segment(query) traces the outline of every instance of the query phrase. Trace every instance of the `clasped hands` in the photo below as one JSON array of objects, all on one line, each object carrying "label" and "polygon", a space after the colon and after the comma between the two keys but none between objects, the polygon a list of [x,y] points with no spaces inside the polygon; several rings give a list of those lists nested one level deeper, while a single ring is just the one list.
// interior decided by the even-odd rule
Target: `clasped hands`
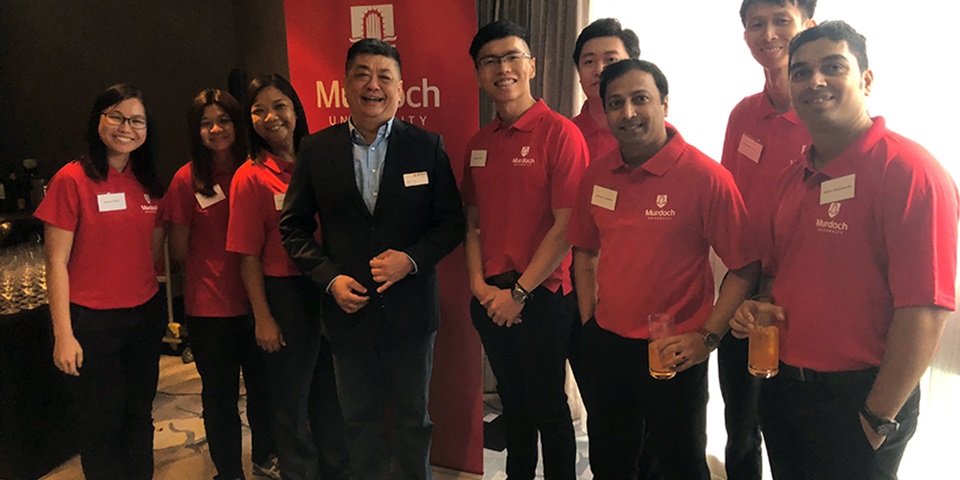
[{"label": "clasped hands", "polygon": [[[405,253],[390,248],[369,261],[373,280],[381,284],[377,289],[377,293],[383,293],[394,284],[409,275],[413,270],[414,266],[411,260]],[[366,288],[353,278],[347,275],[338,275],[330,286],[330,293],[342,310],[349,314],[355,313],[365,306],[369,300]]]},{"label": "clasped hands", "polygon": [[513,300],[512,290],[506,289],[501,289],[495,286],[485,283],[473,290],[474,295],[482,306],[487,310],[487,314],[493,322],[499,326],[504,326],[509,327],[515,324],[523,323],[520,314],[524,305]]}]

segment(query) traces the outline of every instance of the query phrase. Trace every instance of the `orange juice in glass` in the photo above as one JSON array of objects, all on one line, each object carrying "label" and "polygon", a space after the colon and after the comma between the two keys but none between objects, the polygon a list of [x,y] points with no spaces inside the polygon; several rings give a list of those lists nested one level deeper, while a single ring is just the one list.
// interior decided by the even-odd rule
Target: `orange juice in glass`
[{"label": "orange juice in glass", "polygon": [[672,315],[661,313],[648,315],[648,325],[650,334],[648,340],[648,356],[649,372],[652,377],[659,380],[667,380],[673,378],[677,373],[669,368],[665,368],[662,364],[659,352],[652,344],[656,340],[668,337],[673,334],[674,318]]},{"label": "orange juice in glass", "polygon": [[748,370],[753,376],[764,378],[770,378],[778,374],[779,370],[779,330],[777,326],[772,324],[772,315],[758,314],[755,317],[755,324],[749,335]]}]

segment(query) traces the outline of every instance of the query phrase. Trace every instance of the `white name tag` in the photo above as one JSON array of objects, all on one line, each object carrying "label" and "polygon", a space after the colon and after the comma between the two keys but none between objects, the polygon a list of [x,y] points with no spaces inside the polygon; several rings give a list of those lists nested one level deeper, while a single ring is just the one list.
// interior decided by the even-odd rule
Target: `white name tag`
[{"label": "white name tag", "polygon": [[616,210],[615,209],[618,192],[614,190],[599,186],[600,185],[594,185],[593,192],[591,200],[591,204],[612,211]]},{"label": "white name tag", "polygon": [[201,209],[205,209],[226,199],[222,189],[219,184],[215,184],[213,188],[214,193],[214,197],[207,197],[200,193],[199,192],[195,193],[195,196]]},{"label": "white name tag", "polygon": [[826,181],[821,184],[820,203],[822,205],[854,198],[855,196],[855,174],[851,174],[846,176]]},{"label": "white name tag", "polygon": [[426,171],[421,172],[409,173],[403,175],[404,183],[406,187],[410,187],[422,185],[427,185],[429,182],[428,175]]},{"label": "white name tag", "polygon": [[281,211],[283,208],[284,201],[285,197],[285,193],[281,193],[279,194],[275,194],[274,197],[275,207],[277,211]]},{"label": "white name tag", "polygon": [[763,147],[764,146],[745,133],[742,135],[740,143],[737,151],[756,163],[758,163],[760,158]]},{"label": "white name tag", "polygon": [[470,167],[485,167],[486,163],[487,155],[487,150],[472,150],[471,154],[470,163]]},{"label": "white name tag", "polygon": [[100,212],[121,211],[126,209],[127,207],[124,193],[116,193],[112,194],[108,193],[106,194],[101,194],[97,196],[98,206],[99,213]]}]

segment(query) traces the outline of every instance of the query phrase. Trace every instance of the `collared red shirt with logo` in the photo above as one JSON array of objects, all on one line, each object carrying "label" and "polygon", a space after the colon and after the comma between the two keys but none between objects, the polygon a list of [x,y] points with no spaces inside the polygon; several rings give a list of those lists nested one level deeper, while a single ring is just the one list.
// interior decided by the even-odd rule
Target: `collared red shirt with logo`
[{"label": "collared red shirt with logo", "polygon": [[614,151],[619,149],[619,143],[610,131],[595,122],[590,115],[588,108],[588,103],[585,101],[579,114],[570,120],[581,130],[589,150],[590,156],[589,160],[597,159],[607,155]]},{"label": "collared red shirt with logo", "polygon": [[[764,271],[774,276],[773,297],[786,311],[787,319],[780,331],[781,359],[788,364],[823,371],[861,370],[881,364],[894,308],[933,305],[955,310],[955,283],[957,250],[958,194],[955,183],[939,163],[921,146],[885,128],[884,118],[876,117],[871,128],[819,172],[812,167],[809,157],[785,170],[776,193],[782,199],[774,217],[765,223],[774,245]],[[827,181],[854,187],[839,198],[821,200],[821,190]]]},{"label": "collared red shirt with logo", "polygon": [[228,225],[226,251],[261,257],[265,276],[278,277],[297,276],[301,274],[289,257],[282,245],[279,230],[279,219],[288,185],[294,168],[294,163],[281,160],[264,150],[261,161],[248,160],[236,171],[231,187],[229,208],[231,213]]},{"label": "collared red shirt with logo", "polygon": [[51,180],[45,197],[33,216],[55,227],[75,233],[68,263],[70,302],[93,309],[130,308],[144,304],[158,291],[157,276],[152,257],[152,242],[154,229],[162,226],[160,207],[161,199],[152,198],[138,181],[129,165],[122,173],[109,166],[107,179],[100,182],[92,180],[85,174],[79,161],[72,161],[63,167]]},{"label": "collared red shirt with logo", "polygon": [[186,163],[176,173],[165,198],[170,222],[191,228],[185,268],[184,302],[186,314],[195,317],[231,317],[243,315],[251,311],[240,275],[240,255],[226,251],[227,230],[230,212],[229,199],[233,172],[214,167],[213,181],[219,188],[221,193],[205,199],[201,206],[200,194],[194,190],[191,163]]},{"label": "collared red shirt with logo", "polygon": [[[568,119],[551,110],[541,99],[510,126],[496,119],[484,127],[470,139],[466,150],[465,171],[461,188],[464,204],[478,208],[479,214],[481,252],[485,278],[512,270],[523,272],[554,222],[553,210],[573,207],[577,187],[588,162],[587,146],[578,128]],[[553,292],[560,288],[567,294],[571,289],[569,271],[570,255],[541,285]]]},{"label": "collared red shirt with logo", "polygon": [[568,230],[568,239],[573,246],[600,251],[597,278],[599,287],[596,320],[601,327],[627,338],[648,338],[647,315],[655,313],[668,313],[675,316],[677,334],[693,331],[704,325],[714,299],[713,278],[709,262],[709,252],[711,245],[729,268],[738,270],[760,258],[747,232],[748,220],[743,202],[729,171],[687,143],[675,129],[668,127],[669,141],[657,154],[635,170],[625,164],[619,150],[591,163],[581,184]]},{"label": "collared red shirt with logo", "polygon": [[728,122],[720,163],[732,173],[749,212],[753,218],[769,215],[769,209],[779,203],[773,192],[773,186],[785,168],[802,158],[805,149],[811,142],[808,131],[792,109],[782,114],[775,112],[770,95],[765,90],[742,99],[732,110]]}]

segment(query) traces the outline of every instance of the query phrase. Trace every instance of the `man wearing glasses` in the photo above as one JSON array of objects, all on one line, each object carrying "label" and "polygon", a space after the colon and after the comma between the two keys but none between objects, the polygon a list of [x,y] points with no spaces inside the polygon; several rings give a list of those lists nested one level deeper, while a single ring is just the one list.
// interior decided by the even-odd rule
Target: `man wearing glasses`
[{"label": "man wearing glasses", "polygon": [[572,304],[566,296],[571,290],[569,245],[564,236],[579,181],[587,163],[588,151],[582,135],[572,122],[549,109],[543,101],[532,98],[529,81],[536,75],[536,62],[530,53],[527,30],[509,21],[500,20],[480,28],[469,49],[475,64],[478,85],[493,99],[498,117],[474,135],[467,146],[463,192],[467,213],[466,252],[471,292],[471,315],[496,376],[506,424],[507,474],[511,479],[533,479],[538,459],[537,444],[539,435],[543,451],[544,479],[574,479],[576,451],[572,422],[564,391],[566,349],[573,312]]}]

